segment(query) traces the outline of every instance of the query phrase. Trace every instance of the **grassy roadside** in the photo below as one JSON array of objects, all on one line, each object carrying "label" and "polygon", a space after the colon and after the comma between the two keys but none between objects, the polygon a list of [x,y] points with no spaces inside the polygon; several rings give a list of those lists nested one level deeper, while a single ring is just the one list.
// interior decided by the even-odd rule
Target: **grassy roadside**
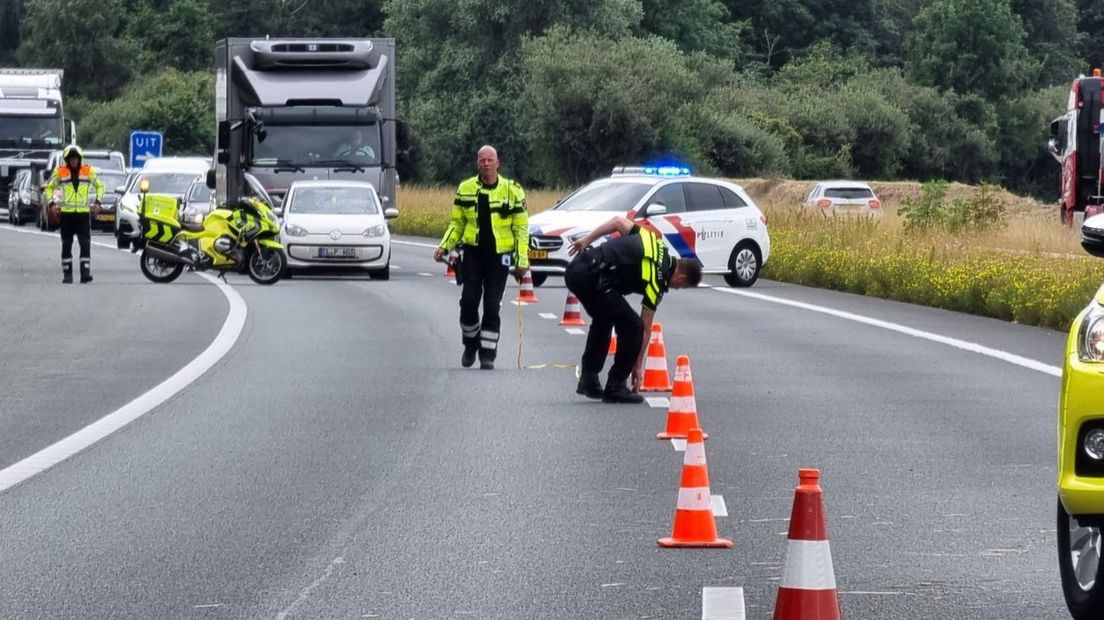
[{"label": "grassy roadside", "polygon": [[[772,253],[763,277],[791,283],[833,289],[1065,330],[1104,281],[1104,262],[1089,258],[1079,247],[1079,235],[1060,226],[1053,206],[1003,192],[998,195],[1007,212],[1006,226],[982,233],[917,232],[906,229],[897,209],[905,199],[921,195],[918,183],[872,183],[884,204],[883,217],[873,220],[828,217],[799,208],[798,204],[811,183],[755,179],[740,181],[770,218]],[[404,187],[399,191],[400,218],[391,225],[394,233],[439,237],[447,225],[453,188]],[[537,190],[526,193],[531,214],[550,208],[566,191]],[[949,196],[969,197],[977,188],[952,185]]]}]

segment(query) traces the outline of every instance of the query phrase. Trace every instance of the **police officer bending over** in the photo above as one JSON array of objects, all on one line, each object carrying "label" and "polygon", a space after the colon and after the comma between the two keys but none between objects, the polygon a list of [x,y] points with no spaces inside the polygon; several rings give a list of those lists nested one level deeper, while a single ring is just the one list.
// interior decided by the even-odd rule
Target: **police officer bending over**
[{"label": "police officer bending over", "polygon": [[[500,330],[500,307],[511,265],[516,263],[516,276],[520,280],[529,266],[528,253],[528,218],[524,192],[520,185],[498,174],[499,160],[494,147],[484,146],[477,152],[478,175],[461,182],[456,193],[449,226],[434,255],[439,261],[458,244],[462,244],[462,261],[458,272],[463,285],[460,303],[460,320],[464,347],[461,362],[465,368],[473,366],[478,353],[481,369],[494,369]],[[482,297],[483,315],[480,321],[479,308]]]},{"label": "police officer bending over", "polygon": [[[614,217],[568,248],[575,257],[565,272],[565,284],[578,298],[592,320],[581,364],[581,374],[576,393],[614,403],[640,403],[644,399],[638,392],[642,382],[645,353],[644,343],[649,339],[655,312],[666,290],[698,286],[702,276],[702,264],[696,259],[677,259],[669,254],[666,245],[659,236],[623,217]],[[613,327],[618,333],[618,348],[603,391],[599,376],[606,358]],[[633,293],[644,295],[639,316],[632,308],[624,296]],[[594,248],[589,247],[595,240],[616,232],[622,235]],[[625,384],[631,373],[632,389]]]}]

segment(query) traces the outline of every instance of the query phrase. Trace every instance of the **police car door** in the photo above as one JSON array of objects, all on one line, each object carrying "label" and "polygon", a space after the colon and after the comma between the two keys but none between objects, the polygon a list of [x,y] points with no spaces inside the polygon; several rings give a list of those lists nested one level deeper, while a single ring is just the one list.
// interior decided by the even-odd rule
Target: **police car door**
[{"label": "police car door", "polygon": [[726,208],[722,188],[715,184],[700,182],[686,182],[685,187],[687,202],[687,212],[682,222],[692,230],[696,244],[697,255],[706,270],[727,270],[729,255],[736,242],[733,235],[734,215],[732,210]]},{"label": "police car door", "polygon": [[643,221],[644,226],[662,236],[668,246],[679,257],[696,257],[695,243],[692,231],[683,221],[687,214],[687,202],[683,182],[669,182],[660,187],[649,197],[644,201],[640,211],[646,206],[657,204],[663,205],[666,209],[666,214],[648,218]]}]

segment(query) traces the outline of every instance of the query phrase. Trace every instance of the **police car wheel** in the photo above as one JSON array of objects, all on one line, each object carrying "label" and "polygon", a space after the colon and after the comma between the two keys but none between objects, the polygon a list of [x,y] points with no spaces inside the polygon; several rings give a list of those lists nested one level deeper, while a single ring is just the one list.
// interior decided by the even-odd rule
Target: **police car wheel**
[{"label": "police car wheel", "polygon": [[532,282],[534,287],[539,287],[543,285],[546,281],[548,277],[548,274],[542,273],[531,273]]},{"label": "police car wheel", "polygon": [[1068,514],[1059,499],[1057,509],[1057,540],[1060,575],[1065,599],[1071,615],[1077,620],[1099,619],[1104,613],[1104,564],[1101,560],[1102,528],[1080,522]]},{"label": "police car wheel", "polygon": [[729,272],[724,275],[724,279],[729,286],[742,288],[752,286],[758,279],[762,263],[758,249],[755,245],[747,241],[743,241],[734,248],[729,261]]}]

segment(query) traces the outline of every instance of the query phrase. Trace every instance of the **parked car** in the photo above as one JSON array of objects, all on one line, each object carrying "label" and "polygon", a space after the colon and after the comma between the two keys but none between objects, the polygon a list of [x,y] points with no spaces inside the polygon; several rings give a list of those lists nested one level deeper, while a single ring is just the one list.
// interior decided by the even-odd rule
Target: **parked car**
[{"label": "parked car", "polygon": [[627,216],[660,235],[674,254],[681,258],[698,258],[703,263],[704,273],[723,275],[729,286],[744,287],[753,285],[769,256],[770,244],[766,218],[742,187],[724,180],[692,176],[689,170],[680,166],[636,167],[618,166],[610,177],[593,181],[570,194],[550,210],[530,217],[530,262],[534,285],[540,286],[550,275],[562,275],[571,259],[567,252],[570,245],[613,216]]},{"label": "parked car", "polygon": [[[1057,542],[1061,583],[1070,614],[1077,620],[1093,620],[1104,617],[1104,562],[1101,558],[1101,541],[1104,534],[1104,419],[1100,396],[1104,391],[1104,286],[1073,323],[1067,340],[1058,410],[1058,465]],[[1089,254],[1104,258],[1104,214],[1085,218],[1082,228],[1082,246]]]},{"label": "parked car", "polygon": [[882,204],[868,183],[849,181],[826,181],[816,184],[803,201],[803,206],[810,209],[816,209],[824,213],[832,215],[857,215],[880,216]]},{"label": "parked car", "polygon": [[138,249],[142,244],[142,232],[138,212],[144,185],[147,192],[181,198],[195,180],[202,178],[207,170],[198,171],[194,169],[170,169],[151,171],[142,170],[131,175],[126,185],[115,188],[115,193],[119,195],[114,226],[117,247]]},{"label": "parked car", "polygon": [[180,221],[195,225],[201,225],[205,217],[212,211],[214,204],[213,190],[206,186],[205,179],[201,178],[192,182],[182,198],[180,209]]},{"label": "parked car", "polygon": [[109,232],[114,231],[117,214],[117,203],[120,197],[113,189],[126,183],[127,177],[121,170],[102,170],[97,173],[106,190],[102,199],[102,210],[93,217],[92,225],[93,229]]},{"label": "parked car", "polygon": [[367,271],[372,279],[388,280],[390,273],[390,233],[386,220],[398,217],[398,211],[393,208],[384,209],[374,187],[370,183],[355,181],[320,180],[316,181],[297,181],[292,183],[278,212],[282,215],[281,237],[287,249],[289,270],[313,267],[343,267]]}]

